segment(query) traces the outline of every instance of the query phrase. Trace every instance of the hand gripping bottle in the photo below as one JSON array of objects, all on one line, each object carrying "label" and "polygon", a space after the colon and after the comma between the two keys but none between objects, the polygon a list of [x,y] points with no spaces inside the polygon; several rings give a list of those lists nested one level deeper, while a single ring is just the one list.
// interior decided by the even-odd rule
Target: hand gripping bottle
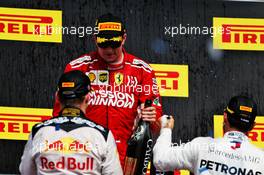
[{"label": "hand gripping bottle", "polygon": [[[124,174],[127,175],[146,175],[151,158],[152,154],[152,150],[153,142],[152,136],[150,128],[150,123],[142,120],[142,118],[138,121],[138,125],[131,137],[128,141],[128,145],[126,154],[124,170]],[[152,101],[150,100],[146,100],[145,103],[145,108],[150,106],[152,105]]]}]

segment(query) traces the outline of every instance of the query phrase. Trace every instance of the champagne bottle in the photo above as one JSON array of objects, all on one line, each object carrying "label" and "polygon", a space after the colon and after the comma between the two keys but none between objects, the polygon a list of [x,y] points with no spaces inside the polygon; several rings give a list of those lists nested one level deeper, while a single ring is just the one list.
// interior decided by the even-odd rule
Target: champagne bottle
[{"label": "champagne bottle", "polygon": [[[147,172],[149,164],[151,159],[153,142],[152,135],[150,129],[150,123],[142,120],[141,118],[138,123],[138,125],[136,129],[129,140],[126,154],[124,172],[125,175],[145,175]],[[152,105],[152,101],[150,100],[146,100],[145,103],[145,108],[150,106]]]}]

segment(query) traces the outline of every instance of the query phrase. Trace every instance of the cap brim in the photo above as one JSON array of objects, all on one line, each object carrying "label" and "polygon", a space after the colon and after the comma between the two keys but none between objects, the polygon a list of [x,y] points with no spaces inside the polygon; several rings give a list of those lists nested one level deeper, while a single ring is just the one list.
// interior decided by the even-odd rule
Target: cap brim
[{"label": "cap brim", "polygon": [[122,32],[112,31],[100,31],[97,35],[97,36],[109,39],[114,37],[123,36],[123,33]]}]

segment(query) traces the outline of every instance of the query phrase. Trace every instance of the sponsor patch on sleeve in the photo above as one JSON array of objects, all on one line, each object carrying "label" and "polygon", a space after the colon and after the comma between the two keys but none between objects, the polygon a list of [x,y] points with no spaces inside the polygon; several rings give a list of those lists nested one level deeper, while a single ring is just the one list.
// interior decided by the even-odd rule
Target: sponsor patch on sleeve
[{"label": "sponsor patch on sleeve", "polygon": [[70,62],[71,67],[72,66],[75,66],[79,64],[85,63],[86,62],[90,62],[91,61],[91,57],[87,55],[84,56],[79,58],[78,58]]},{"label": "sponsor patch on sleeve", "polygon": [[105,70],[93,70],[91,71],[86,73],[86,75],[90,78],[92,86],[93,85],[108,85],[109,83],[109,72]]},{"label": "sponsor patch on sleeve", "polygon": [[134,64],[138,66],[143,66],[143,68],[145,68],[149,70],[149,71],[153,71],[152,70],[151,66],[142,60],[136,59],[133,60],[133,64]]}]

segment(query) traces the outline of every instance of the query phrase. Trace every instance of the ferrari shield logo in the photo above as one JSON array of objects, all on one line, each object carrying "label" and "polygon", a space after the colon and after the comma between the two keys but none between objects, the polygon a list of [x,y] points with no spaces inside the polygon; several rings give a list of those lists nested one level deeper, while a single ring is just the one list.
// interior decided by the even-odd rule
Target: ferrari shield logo
[{"label": "ferrari shield logo", "polygon": [[114,77],[115,79],[115,84],[118,85],[122,84],[123,80],[123,74],[121,73],[116,73]]}]

